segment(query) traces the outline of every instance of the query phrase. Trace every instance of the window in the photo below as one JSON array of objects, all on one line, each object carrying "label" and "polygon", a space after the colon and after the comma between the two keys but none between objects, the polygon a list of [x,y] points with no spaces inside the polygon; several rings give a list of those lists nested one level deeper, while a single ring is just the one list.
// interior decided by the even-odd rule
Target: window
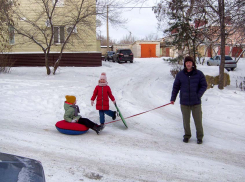
[{"label": "window", "polygon": [[57,1],[56,6],[57,7],[63,7],[64,5],[64,0],[55,0],[51,0],[53,1],[53,5],[54,5],[56,1]]},{"label": "window", "polygon": [[11,24],[9,27],[9,42],[10,44],[14,44],[15,42],[14,32],[14,28]]},{"label": "window", "polygon": [[26,21],[26,18],[24,17],[20,17],[19,20],[22,21]]},{"label": "window", "polygon": [[225,56],[225,60],[231,60],[233,59],[229,56]]},{"label": "window", "polygon": [[[74,27],[74,30],[73,27],[74,26],[70,26],[67,28],[67,32],[68,34],[73,33],[77,33],[77,27]],[[71,31],[72,31],[72,32],[71,33]]]},{"label": "window", "polygon": [[122,50],[121,53],[123,54],[130,55],[132,53],[131,50]]},{"label": "window", "polygon": [[14,0],[8,0],[8,2],[7,0],[8,4],[13,5],[14,4]]},{"label": "window", "polygon": [[219,56],[216,56],[215,60],[220,60]]},{"label": "window", "polygon": [[45,23],[45,24],[47,27],[51,27],[51,24],[49,19],[47,19]]},{"label": "window", "polygon": [[61,27],[54,27],[54,41],[55,45],[57,43],[64,43],[64,26],[59,26]]}]

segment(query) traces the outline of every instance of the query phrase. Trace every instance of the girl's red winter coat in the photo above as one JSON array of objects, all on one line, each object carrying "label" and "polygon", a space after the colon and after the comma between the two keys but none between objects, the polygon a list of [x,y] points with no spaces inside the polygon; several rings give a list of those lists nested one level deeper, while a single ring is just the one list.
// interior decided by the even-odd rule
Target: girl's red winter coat
[{"label": "girl's red winter coat", "polygon": [[97,85],[95,88],[93,95],[91,99],[93,102],[97,96],[96,109],[99,110],[109,110],[109,98],[113,101],[115,100],[114,96],[113,96],[110,88],[107,84],[107,86],[101,86]]}]

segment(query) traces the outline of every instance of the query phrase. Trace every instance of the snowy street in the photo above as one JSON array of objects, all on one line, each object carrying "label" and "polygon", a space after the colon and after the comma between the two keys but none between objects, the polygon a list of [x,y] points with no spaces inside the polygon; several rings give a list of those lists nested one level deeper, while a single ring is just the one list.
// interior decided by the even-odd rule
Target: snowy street
[{"label": "snowy street", "polygon": [[[55,127],[57,121],[63,120],[65,95],[75,95],[80,109],[81,115],[99,124],[99,112],[91,104],[90,99],[97,84],[101,73],[106,72],[108,82],[118,106],[125,118],[160,106],[169,103],[174,79],[170,74],[171,66],[161,58],[135,58],[133,63],[120,64],[111,62],[103,62],[102,67],[60,67],[55,75],[46,76],[45,67],[13,67],[10,74],[0,74],[0,152],[23,156],[41,161],[44,168],[46,182],[90,182],[94,181],[109,182],[163,182],[167,181],[182,182],[229,182],[241,182],[245,180],[245,92],[236,87],[236,81],[241,82],[245,77],[245,58],[241,59],[236,70],[229,72],[232,84],[219,91],[217,86],[205,92],[202,101],[204,136],[202,145],[196,143],[194,119],[191,119],[192,138],[189,143],[182,143],[183,130],[182,117],[178,98],[174,104],[134,117],[127,119],[128,129],[119,121],[106,125],[105,129],[98,135],[90,129],[86,134],[73,136],[59,133]],[[206,75],[217,76],[219,68],[215,66],[198,65],[196,66]],[[116,110],[112,102],[110,100],[110,110]],[[110,122],[112,118],[106,117],[106,122]]]}]

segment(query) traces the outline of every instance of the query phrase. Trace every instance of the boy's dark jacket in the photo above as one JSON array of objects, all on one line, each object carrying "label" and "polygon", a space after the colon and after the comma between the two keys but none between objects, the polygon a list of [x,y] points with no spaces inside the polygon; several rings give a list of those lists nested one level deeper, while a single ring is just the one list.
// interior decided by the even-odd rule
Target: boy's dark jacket
[{"label": "boy's dark jacket", "polygon": [[188,105],[188,106],[201,104],[201,98],[207,88],[207,83],[204,75],[200,70],[194,69],[192,75],[190,76],[188,76],[186,69],[181,70],[176,76],[173,86],[171,101],[175,101],[178,93],[180,90],[180,104],[183,105]]}]

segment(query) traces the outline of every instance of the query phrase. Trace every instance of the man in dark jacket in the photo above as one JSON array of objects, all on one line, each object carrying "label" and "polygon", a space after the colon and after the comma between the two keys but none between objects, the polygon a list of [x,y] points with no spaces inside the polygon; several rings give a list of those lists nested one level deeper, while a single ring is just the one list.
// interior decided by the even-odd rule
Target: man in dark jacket
[{"label": "man in dark jacket", "polygon": [[177,74],[173,85],[171,100],[172,105],[175,101],[179,91],[180,91],[180,98],[181,110],[183,118],[183,123],[185,134],[183,140],[183,142],[188,143],[189,139],[191,138],[190,117],[191,111],[195,123],[196,129],[196,134],[197,142],[198,144],[202,144],[202,140],[204,135],[203,131],[202,122],[201,98],[207,88],[207,85],[206,80],[204,75],[201,71],[196,69],[196,66],[194,61],[192,57],[188,56],[184,58],[184,69]]}]

